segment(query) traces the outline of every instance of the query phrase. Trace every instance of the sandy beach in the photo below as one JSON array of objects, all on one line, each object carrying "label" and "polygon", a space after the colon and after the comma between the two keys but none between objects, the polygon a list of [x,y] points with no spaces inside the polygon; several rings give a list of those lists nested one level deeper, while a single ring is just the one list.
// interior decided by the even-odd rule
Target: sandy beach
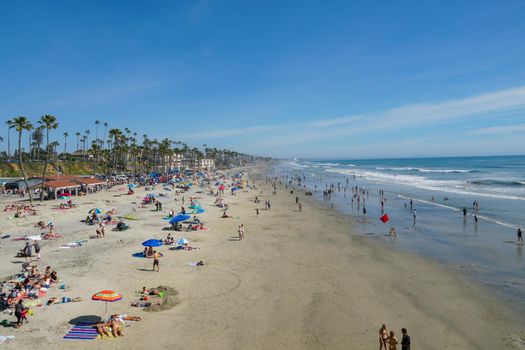
[{"label": "sandy beach", "polygon": [[[525,349],[524,319],[479,286],[465,282],[460,275],[422,257],[388,248],[352,231],[352,220],[299,193],[304,210],[299,211],[293,195],[278,185],[275,196],[260,169],[249,169],[258,190],[239,190],[234,197],[227,191],[224,197],[230,208],[227,213],[234,218],[221,218],[222,210],[213,204],[216,198],[197,186],[183,196],[198,196],[205,213],[200,216],[210,230],[183,232],[161,230],[168,224],[162,219],[170,209],[178,211],[181,205],[181,195],[162,198],[163,212],[154,211],[154,206],[137,207],[147,191],[139,187],[134,195],[126,195],[126,186],[74,199],[78,207],[68,210],[53,209],[57,201],[36,202],[38,216],[14,219],[12,212],[0,212],[2,235],[10,234],[12,238],[0,240],[0,276],[5,277],[18,273],[23,259],[14,257],[24,245],[24,241],[10,241],[14,237],[40,233],[32,225],[40,220],[52,221],[63,238],[42,242],[42,260],[38,266],[42,272],[47,264],[56,269],[67,290],[51,287],[45,297],[81,297],[84,301],[32,308],[35,314],[20,329],[0,328],[0,335],[14,335],[15,339],[0,346],[6,349],[142,349],[154,347],[160,349],[378,349],[378,329],[384,323],[401,339],[401,328],[407,328],[412,340],[412,349]],[[141,316],[141,322],[129,322],[122,338],[90,341],[63,340],[73,320],[90,315],[104,316],[105,304],[91,300],[91,294],[109,288],[123,294],[123,300],[108,305],[109,312]],[[91,239],[96,229],[81,222],[90,208],[117,209],[118,215],[131,215],[137,220],[127,220],[132,229],[122,232],[112,232],[109,225],[104,239]],[[149,288],[161,285],[172,287],[178,292],[176,307],[160,312],[148,312],[130,306],[144,285]],[[186,237],[197,250],[183,251],[161,246],[160,272],[151,272],[152,260],[131,256],[142,251],[142,242],[151,238],[164,239],[169,231],[177,239]],[[82,239],[89,240],[79,248],[61,249],[60,245]],[[236,237],[239,224],[246,226],[246,238],[240,242]],[[196,267],[189,264],[203,259],[205,266]],[[271,200],[271,210],[264,210],[264,200]],[[15,320],[14,316],[1,314],[1,319]],[[256,194],[262,202],[254,203]]]}]

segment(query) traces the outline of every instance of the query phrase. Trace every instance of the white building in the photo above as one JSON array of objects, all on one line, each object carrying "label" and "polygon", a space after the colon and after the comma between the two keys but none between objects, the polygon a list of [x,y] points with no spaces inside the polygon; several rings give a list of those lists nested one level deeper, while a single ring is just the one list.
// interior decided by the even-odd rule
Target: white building
[{"label": "white building", "polygon": [[199,170],[213,170],[215,167],[215,160],[213,159],[200,159],[199,163]]}]

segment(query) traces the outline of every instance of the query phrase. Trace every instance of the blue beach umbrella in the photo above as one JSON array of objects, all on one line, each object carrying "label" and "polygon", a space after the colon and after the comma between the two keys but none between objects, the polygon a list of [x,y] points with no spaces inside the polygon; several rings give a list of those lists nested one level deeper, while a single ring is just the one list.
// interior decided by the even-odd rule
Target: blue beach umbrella
[{"label": "blue beach umbrella", "polygon": [[205,212],[205,210],[203,208],[199,207],[195,208],[191,213],[192,214],[201,214]]},{"label": "blue beach umbrella", "polygon": [[99,214],[103,211],[102,210],[98,208],[94,208],[92,209],[87,213],[91,214],[96,213],[94,214]]},{"label": "blue beach umbrella", "polygon": [[169,222],[171,224],[176,223],[187,220],[192,217],[190,215],[180,214],[172,218]]},{"label": "blue beach umbrella", "polygon": [[187,239],[183,238],[182,238],[178,240],[177,243],[179,245],[184,245],[189,243],[189,241]]},{"label": "blue beach umbrella", "polygon": [[162,246],[163,244],[162,240],[154,239],[150,239],[142,243],[143,246],[149,247],[153,247]]}]

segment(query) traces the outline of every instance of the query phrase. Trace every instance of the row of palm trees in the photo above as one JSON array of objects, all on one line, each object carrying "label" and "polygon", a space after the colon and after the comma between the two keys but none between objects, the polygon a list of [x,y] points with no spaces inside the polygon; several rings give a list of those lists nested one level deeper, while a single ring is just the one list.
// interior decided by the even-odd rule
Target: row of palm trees
[{"label": "row of palm trees", "polygon": [[[63,133],[64,141],[63,153],[57,156],[58,141],[50,142],[50,133],[57,129],[59,125],[56,117],[52,115],[42,115],[35,126],[24,116],[16,117],[6,122],[8,128],[7,147],[7,159],[11,157],[10,130],[14,129],[18,135],[18,147],[15,153],[18,159],[19,167],[27,189],[28,188],[27,175],[24,165],[24,160],[39,160],[43,157],[44,165],[42,173],[42,179],[46,177],[49,162],[53,162],[57,157],[64,160],[85,160],[91,164],[93,175],[100,174],[108,175],[124,172],[142,173],[154,170],[167,171],[172,163],[174,157],[197,160],[206,157],[214,159],[218,167],[225,167],[243,161],[253,160],[253,156],[224,149],[210,148],[204,143],[204,153],[196,147],[192,148],[181,141],[175,141],[165,138],[161,140],[151,139],[144,133],[140,142],[137,134],[126,127],[123,131],[117,128],[108,129],[109,123],[95,120],[95,133],[94,138],[89,145],[90,129],[86,130],[83,134],[79,132],[75,133],[77,144],[76,151],[72,153],[67,152],[68,131]],[[22,145],[24,131],[29,135],[29,152],[24,152]],[[99,138],[99,125],[104,127],[103,136]],[[41,184],[40,199],[43,199],[44,189],[44,183]],[[44,153],[39,148],[45,143]],[[30,202],[34,199],[29,191]]]}]

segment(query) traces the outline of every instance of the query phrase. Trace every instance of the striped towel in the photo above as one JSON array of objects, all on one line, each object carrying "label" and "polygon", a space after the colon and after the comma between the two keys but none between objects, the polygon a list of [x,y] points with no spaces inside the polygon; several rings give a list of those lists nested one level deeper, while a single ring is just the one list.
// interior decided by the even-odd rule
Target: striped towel
[{"label": "striped towel", "polygon": [[72,327],[69,331],[63,338],[69,340],[95,340],[98,335],[97,330],[93,327],[94,323],[84,322],[80,322]]}]

